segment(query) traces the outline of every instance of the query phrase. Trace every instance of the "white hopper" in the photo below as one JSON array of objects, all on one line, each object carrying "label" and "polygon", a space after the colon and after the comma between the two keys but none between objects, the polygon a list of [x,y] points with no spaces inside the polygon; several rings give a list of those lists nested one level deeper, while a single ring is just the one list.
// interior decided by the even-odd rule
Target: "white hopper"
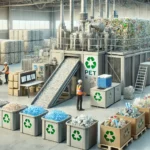
[{"label": "white hopper", "polygon": [[32,37],[32,31],[30,30],[24,30],[23,33],[25,42],[26,41],[31,41]]},{"label": "white hopper", "polygon": [[14,50],[15,52],[19,52],[19,41],[14,41],[14,45],[15,49]]},{"label": "white hopper", "polygon": [[19,30],[14,30],[14,40],[19,40]]},{"label": "white hopper", "polygon": [[36,32],[36,40],[38,41],[39,40],[39,36],[40,36],[39,30],[35,30]]},{"label": "white hopper", "polygon": [[7,40],[3,40],[5,41],[1,41],[1,53],[6,54],[10,52],[10,42]]},{"label": "white hopper", "polygon": [[23,30],[19,30],[19,40],[23,40],[24,37],[23,32],[24,34]]},{"label": "white hopper", "polygon": [[41,29],[39,32],[39,39],[42,40],[44,39],[43,31]]},{"label": "white hopper", "polygon": [[10,64],[10,54],[1,54],[0,62],[1,60],[0,64],[4,64],[4,62],[8,62],[6,63]]},{"label": "white hopper", "polygon": [[10,53],[10,62],[11,64],[15,63],[15,53]]},{"label": "white hopper", "polygon": [[9,39],[12,39],[13,41],[14,37],[14,30],[9,30]]},{"label": "white hopper", "polygon": [[13,54],[15,54],[15,63],[19,63],[19,53],[18,52]]}]

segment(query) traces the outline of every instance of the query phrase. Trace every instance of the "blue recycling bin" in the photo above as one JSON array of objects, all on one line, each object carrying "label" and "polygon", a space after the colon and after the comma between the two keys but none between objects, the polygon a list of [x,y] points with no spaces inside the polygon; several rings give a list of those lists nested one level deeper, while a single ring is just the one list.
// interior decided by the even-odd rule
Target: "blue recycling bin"
[{"label": "blue recycling bin", "polygon": [[106,88],[111,87],[112,83],[112,75],[103,74],[103,75],[98,76],[97,83],[97,87],[100,88]]}]

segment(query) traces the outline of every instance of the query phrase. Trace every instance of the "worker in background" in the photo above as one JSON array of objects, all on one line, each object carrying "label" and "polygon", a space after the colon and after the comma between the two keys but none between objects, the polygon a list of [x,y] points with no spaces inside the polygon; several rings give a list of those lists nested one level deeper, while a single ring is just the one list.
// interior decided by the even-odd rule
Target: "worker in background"
[{"label": "worker in background", "polygon": [[5,79],[7,81],[3,84],[8,84],[8,79],[9,71],[9,67],[6,61],[4,64],[4,67],[2,71],[5,75]]},{"label": "worker in background", "polygon": [[78,83],[76,88],[77,100],[77,110],[84,111],[84,109],[82,107],[83,95],[86,93],[83,92],[82,81],[83,80],[78,80]]}]

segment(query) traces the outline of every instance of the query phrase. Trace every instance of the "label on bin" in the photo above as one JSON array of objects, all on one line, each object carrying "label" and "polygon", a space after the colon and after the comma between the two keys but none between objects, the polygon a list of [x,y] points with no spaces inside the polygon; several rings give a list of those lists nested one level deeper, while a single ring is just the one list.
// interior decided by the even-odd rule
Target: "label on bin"
[{"label": "label on bin", "polygon": [[80,134],[80,132],[78,130],[74,130],[73,134],[72,135],[73,140],[81,141],[82,137]]},{"label": "label on bin", "polygon": [[114,132],[112,131],[106,131],[105,135],[104,136],[105,140],[108,142],[114,143],[113,142],[115,141],[116,137],[114,136]]},{"label": "label on bin", "polygon": [[30,119],[25,119],[24,124],[25,128],[31,128],[32,127],[32,123],[31,125]]},{"label": "label on bin", "polygon": [[100,93],[98,92],[96,92],[94,96],[94,100],[97,101],[101,101],[102,99],[102,97]]},{"label": "label on bin", "polygon": [[48,125],[46,129],[47,133],[50,134],[54,134],[55,133],[55,129],[54,129],[53,125],[49,124]]},{"label": "label on bin", "polygon": [[143,126],[144,122],[142,118],[141,119],[138,124],[138,128],[141,128]]},{"label": "label on bin", "polygon": [[9,123],[10,122],[10,118],[8,114],[4,114],[3,119],[3,120],[5,123]]}]

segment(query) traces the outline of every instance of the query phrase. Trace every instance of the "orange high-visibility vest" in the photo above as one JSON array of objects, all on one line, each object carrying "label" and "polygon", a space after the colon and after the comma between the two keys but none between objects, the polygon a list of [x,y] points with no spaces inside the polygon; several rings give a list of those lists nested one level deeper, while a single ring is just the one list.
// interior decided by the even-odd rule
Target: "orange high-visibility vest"
[{"label": "orange high-visibility vest", "polygon": [[83,95],[83,93],[81,89],[81,85],[77,85],[76,92],[77,95]]},{"label": "orange high-visibility vest", "polygon": [[4,66],[4,68],[5,74],[9,74],[9,66]]}]

